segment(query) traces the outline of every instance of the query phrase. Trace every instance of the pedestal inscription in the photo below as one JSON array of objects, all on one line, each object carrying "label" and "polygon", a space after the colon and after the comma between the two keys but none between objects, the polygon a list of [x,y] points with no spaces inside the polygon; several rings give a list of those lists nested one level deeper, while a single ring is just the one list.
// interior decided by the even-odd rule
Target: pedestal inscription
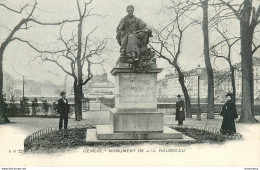
[{"label": "pedestal inscription", "polygon": [[153,108],[157,108],[156,89],[157,74],[155,73],[148,73],[150,74],[141,73],[135,74],[137,73],[120,73],[116,75],[116,86],[117,92],[116,101],[115,105],[117,109],[123,108],[125,109],[130,108],[128,109],[135,108],[145,108],[149,109]]},{"label": "pedestal inscription", "polygon": [[114,117],[114,132],[134,132],[138,133],[157,132],[163,132],[163,126],[164,122],[163,117],[163,113],[143,113],[139,112],[141,113],[123,113],[115,114]]}]

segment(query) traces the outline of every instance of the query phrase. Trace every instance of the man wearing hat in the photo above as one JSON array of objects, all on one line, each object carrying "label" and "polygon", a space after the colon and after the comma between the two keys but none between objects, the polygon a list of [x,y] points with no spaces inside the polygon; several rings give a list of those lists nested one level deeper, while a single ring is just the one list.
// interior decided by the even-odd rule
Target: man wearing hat
[{"label": "man wearing hat", "polygon": [[58,106],[57,110],[60,115],[59,125],[59,129],[62,129],[63,123],[64,120],[64,129],[67,129],[68,123],[68,119],[69,107],[68,100],[66,98],[66,91],[65,93],[64,91],[60,93],[61,99],[58,100]]},{"label": "man wearing hat", "polygon": [[176,103],[176,116],[175,120],[178,121],[178,125],[183,125],[183,121],[185,120],[185,110],[184,112],[185,108],[184,102],[181,98],[181,96],[182,95],[178,94],[178,101]]},{"label": "man wearing hat", "polygon": [[224,118],[223,119],[220,131],[223,134],[232,134],[236,133],[236,129],[234,119],[238,118],[238,116],[235,104],[232,99],[233,95],[230,91],[226,96],[227,97],[227,101],[222,108],[220,115]]}]

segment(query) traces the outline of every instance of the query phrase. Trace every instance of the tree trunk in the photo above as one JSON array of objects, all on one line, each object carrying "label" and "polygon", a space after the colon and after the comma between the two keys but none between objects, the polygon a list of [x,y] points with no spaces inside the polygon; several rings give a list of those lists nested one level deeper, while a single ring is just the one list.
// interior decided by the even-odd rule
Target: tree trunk
[{"label": "tree trunk", "polygon": [[78,85],[74,85],[74,93],[75,109],[75,117],[77,121],[80,121],[82,118],[81,113],[82,115],[82,108],[81,97],[81,93],[80,89]]},{"label": "tree trunk", "polygon": [[3,60],[4,52],[7,46],[11,41],[11,40],[16,32],[20,29],[23,24],[27,22],[27,20],[22,19],[14,28],[9,35],[1,45],[0,50],[0,124],[4,123],[8,123],[10,122],[6,116],[5,115],[4,111],[3,94]]},{"label": "tree trunk", "polygon": [[5,108],[4,109],[3,93],[3,52],[4,52],[1,48],[0,50],[0,124],[9,123],[10,123],[10,122],[7,117],[6,117],[4,112]]},{"label": "tree trunk", "polygon": [[80,102],[76,105],[80,106],[78,111],[79,115],[79,120],[83,119],[82,118],[82,104],[81,100],[82,96],[82,82],[83,84],[82,75],[83,77],[82,72],[82,67],[81,63],[82,61],[81,57],[82,53],[81,54],[82,48],[82,29],[83,19],[81,16],[80,19],[78,26],[78,43],[77,56],[76,60],[77,64],[78,83],[77,87],[78,97],[77,101]]},{"label": "tree trunk", "polygon": [[4,52],[0,51],[0,124],[4,123],[3,118],[2,119],[4,112],[3,114],[4,109],[3,100],[3,53]]},{"label": "tree trunk", "polygon": [[202,25],[204,40],[204,55],[206,68],[207,72],[208,82],[208,99],[207,114],[207,118],[210,119],[214,119],[214,80],[213,69],[212,69],[210,57],[209,52],[209,41],[208,22],[208,0],[204,0],[202,3],[203,15],[203,27]]},{"label": "tree trunk", "polygon": [[[252,50],[250,50],[250,48],[252,43],[253,42],[247,39],[249,38],[242,38],[241,36],[241,56],[242,60],[241,60],[242,80],[242,99],[241,114],[240,121],[243,122],[256,122],[256,120],[254,117],[254,95],[253,76],[252,56]],[[242,40],[245,39],[247,40]]]},{"label": "tree trunk", "polygon": [[192,118],[192,114],[191,107],[190,97],[188,93],[188,91],[186,87],[184,79],[184,75],[181,71],[179,67],[175,64],[175,66],[174,66],[176,69],[178,73],[178,78],[179,76],[178,80],[181,86],[185,99],[186,116],[186,117],[191,118]]},{"label": "tree trunk", "polygon": [[250,23],[250,18],[252,10],[252,2],[248,0],[244,0],[244,4],[240,20],[240,25],[241,47],[241,60],[242,82],[242,93],[241,112],[241,116],[239,121],[242,122],[257,122],[257,121],[254,117],[254,90],[253,71],[252,54],[252,50],[253,38],[254,30],[255,26],[251,26]]},{"label": "tree trunk", "polygon": [[235,75],[234,71],[235,71],[232,65],[230,65],[231,77],[231,81],[233,93],[233,100],[235,104],[236,102],[236,90],[235,79]]},{"label": "tree trunk", "polygon": [[81,84],[78,88],[79,88],[78,92],[79,90],[79,119],[82,120],[82,86]]}]

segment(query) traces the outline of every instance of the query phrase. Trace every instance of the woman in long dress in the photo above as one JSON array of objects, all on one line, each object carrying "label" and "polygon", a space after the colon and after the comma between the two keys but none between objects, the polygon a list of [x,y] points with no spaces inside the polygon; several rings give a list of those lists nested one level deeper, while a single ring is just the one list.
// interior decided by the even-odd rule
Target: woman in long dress
[{"label": "woman in long dress", "polygon": [[220,131],[223,134],[232,134],[236,133],[235,121],[234,120],[239,117],[238,116],[235,104],[232,99],[233,94],[231,93],[229,93],[226,95],[228,99],[226,103],[223,106],[220,114],[223,118],[223,119]]}]

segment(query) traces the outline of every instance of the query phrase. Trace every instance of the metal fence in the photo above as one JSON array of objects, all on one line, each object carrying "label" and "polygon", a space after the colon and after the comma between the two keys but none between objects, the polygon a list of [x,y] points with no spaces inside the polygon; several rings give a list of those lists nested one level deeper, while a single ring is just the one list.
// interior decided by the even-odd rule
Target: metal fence
[{"label": "metal fence", "polygon": [[[220,137],[229,140],[239,140],[243,139],[243,137],[240,133],[230,134],[222,134],[218,128],[208,127],[199,126],[191,125],[182,125],[184,126],[174,125],[168,124],[169,127],[177,130],[183,129],[181,130],[188,129],[192,134],[196,129],[196,131],[205,132],[209,132],[217,137]],[[27,137],[26,138],[24,141],[24,149],[25,151],[31,148],[31,147],[35,140],[39,139],[42,136],[50,133],[59,131],[59,128],[57,127],[47,127],[49,128],[45,128],[33,133]],[[86,124],[84,125],[73,125],[68,127],[68,129],[87,128],[94,128],[96,127],[90,124]],[[206,136],[202,135],[198,137],[200,138],[201,141],[204,138],[206,138]],[[61,131],[65,131],[67,130],[63,130]]]},{"label": "metal fence", "polygon": [[177,125],[168,125],[169,127],[177,130],[180,129],[188,129],[192,132],[194,130],[198,130],[202,132],[203,131],[212,133],[218,136],[224,137],[226,139],[236,140],[240,140],[244,138],[243,137],[240,133],[229,134],[225,134],[221,133],[220,129],[211,127],[207,127],[191,125],[181,125],[183,126]]},{"label": "metal fence", "polygon": [[[157,103],[157,108],[160,112],[165,114],[166,115],[174,115],[176,112],[176,104],[174,103]],[[214,110],[215,114],[219,114],[223,106],[223,104],[215,103],[214,106]],[[200,109],[201,113],[207,113],[207,103],[201,103],[200,105]],[[255,115],[260,115],[260,105],[255,103],[254,108]],[[195,103],[193,103],[191,104],[192,114],[196,114],[197,110],[197,104]],[[241,104],[236,104],[236,108],[239,114],[241,113]]]},{"label": "metal fence", "polygon": [[83,103],[83,110],[86,111],[92,111],[99,110],[106,111],[112,109],[114,107],[114,103],[108,102],[92,101],[91,102],[87,102]]},{"label": "metal fence", "polygon": [[[50,133],[59,131],[59,127],[49,127],[42,129],[35,132],[25,138],[24,143],[24,147],[26,151],[26,147],[27,149],[29,145],[37,139],[38,139],[42,136]],[[73,125],[68,127],[68,129],[87,128],[94,128],[96,127],[90,124],[86,124],[84,125]],[[63,130],[61,131],[65,131],[67,130]]]}]

